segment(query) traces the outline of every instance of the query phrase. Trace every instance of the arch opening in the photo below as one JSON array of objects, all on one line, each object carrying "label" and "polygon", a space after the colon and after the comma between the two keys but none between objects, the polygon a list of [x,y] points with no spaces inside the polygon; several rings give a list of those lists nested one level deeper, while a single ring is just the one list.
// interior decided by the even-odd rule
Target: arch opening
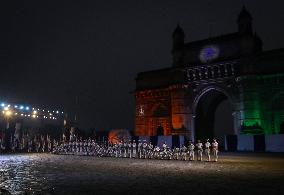
[{"label": "arch opening", "polygon": [[159,136],[164,135],[164,129],[162,125],[159,125],[157,128],[157,135]]},{"label": "arch opening", "polygon": [[230,135],[234,134],[233,122],[232,109],[232,105],[230,101],[226,95],[222,92],[214,89],[208,91],[201,95],[197,103],[195,110],[195,136],[196,140],[200,139],[203,143],[207,139],[211,140],[215,138],[217,139],[221,148],[225,146],[225,135]]},{"label": "arch opening", "polygon": [[152,129],[151,134],[152,136],[161,135],[167,135],[167,125],[169,118],[168,120],[169,111],[166,106],[162,105],[159,105],[155,106],[152,112],[152,116],[153,116],[151,121],[152,123]]}]

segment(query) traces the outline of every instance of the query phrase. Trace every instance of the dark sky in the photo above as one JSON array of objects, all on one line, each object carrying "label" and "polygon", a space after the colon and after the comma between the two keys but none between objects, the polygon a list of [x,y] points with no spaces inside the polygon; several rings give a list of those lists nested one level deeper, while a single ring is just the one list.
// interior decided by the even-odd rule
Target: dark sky
[{"label": "dark sky", "polygon": [[265,50],[283,47],[284,0],[267,1],[253,0],[246,1],[210,0],[191,1],[187,0],[125,1],[114,0],[110,1],[59,1],[8,1],[1,6],[1,36],[0,40],[1,56],[1,74],[0,91],[2,100],[14,100],[44,107],[61,108],[70,113],[75,109],[75,94],[79,94],[79,118],[81,126],[87,128],[91,127],[108,129],[113,128],[125,128],[132,129],[134,122],[134,98],[130,92],[134,90],[136,74],[141,71],[163,68],[171,65],[171,34],[179,21],[186,34],[186,41],[192,41],[226,33],[235,32],[237,28],[236,20],[244,2],[254,19],[254,29],[263,40]]}]

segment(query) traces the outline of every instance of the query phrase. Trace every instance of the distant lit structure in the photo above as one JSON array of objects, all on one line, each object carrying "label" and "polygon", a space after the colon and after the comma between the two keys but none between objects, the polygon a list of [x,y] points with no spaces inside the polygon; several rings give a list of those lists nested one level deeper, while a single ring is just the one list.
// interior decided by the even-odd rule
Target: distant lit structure
[{"label": "distant lit structure", "polygon": [[[237,19],[238,32],[186,43],[184,41],[185,35],[183,29],[178,25],[173,33],[172,60],[172,67],[139,73],[136,79],[135,99],[136,103],[135,124],[135,135],[143,136],[170,135],[185,135],[194,140],[199,139],[203,140],[215,137],[223,143],[225,135],[264,135],[284,133],[284,49],[278,49],[267,51],[262,51],[262,41],[258,35],[253,32],[251,15],[244,6]],[[217,108],[226,101],[227,114],[216,115]],[[219,115],[219,125],[216,127],[216,119]]]},{"label": "distant lit structure", "polygon": [[23,117],[36,118],[42,118],[48,120],[56,120],[60,119],[64,117],[64,112],[62,111],[56,110],[52,110],[50,111],[45,109],[39,108],[35,108],[29,109],[32,107],[22,105],[5,103],[1,103],[1,109],[3,114],[6,115],[18,117],[17,116]]},{"label": "distant lit structure", "polygon": [[131,136],[128,130],[126,129],[112,129],[108,134],[108,139],[109,143],[110,143],[114,144],[120,142],[120,141],[129,142],[127,141],[131,140]]},{"label": "distant lit structure", "polygon": [[17,125],[18,131],[22,133],[28,133],[35,134],[46,133],[55,135],[59,136],[62,132],[62,130],[66,124],[66,113],[57,109],[56,110],[37,107],[34,107],[30,105],[20,104],[15,104],[8,102],[2,102],[0,105],[0,120],[0,125],[3,132],[3,129],[9,130],[6,133],[10,134],[14,132]]}]

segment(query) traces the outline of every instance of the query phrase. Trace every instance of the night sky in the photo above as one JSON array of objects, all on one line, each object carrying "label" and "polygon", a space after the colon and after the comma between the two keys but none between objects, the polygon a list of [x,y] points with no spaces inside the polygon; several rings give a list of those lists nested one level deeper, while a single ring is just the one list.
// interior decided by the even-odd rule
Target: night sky
[{"label": "night sky", "polygon": [[49,108],[59,108],[69,113],[76,109],[75,98],[77,93],[79,97],[78,107],[80,126],[84,128],[108,129],[115,128],[124,128],[133,129],[134,121],[134,98],[131,93],[135,88],[135,79],[137,72],[163,68],[171,66],[171,35],[178,22],[183,27],[186,34],[186,41],[192,41],[237,31],[236,19],[244,3],[254,18],[253,25],[254,29],[263,40],[265,50],[284,47],[283,39],[284,31],[283,25],[284,17],[284,0],[262,1],[258,0],[242,1],[214,0],[195,1],[183,0],[177,1],[167,0],[145,1],[114,1],[76,1],[77,3],[69,1],[9,1],[1,5],[1,33],[0,43],[1,69],[0,96],[2,101],[14,101]]}]

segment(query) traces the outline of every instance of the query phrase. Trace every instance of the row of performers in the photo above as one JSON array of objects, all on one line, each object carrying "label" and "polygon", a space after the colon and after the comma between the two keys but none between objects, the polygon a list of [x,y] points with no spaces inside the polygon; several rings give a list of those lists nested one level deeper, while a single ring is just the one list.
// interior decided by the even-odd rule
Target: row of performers
[{"label": "row of performers", "polygon": [[202,161],[204,155],[206,161],[211,161],[211,156],[213,155],[212,161],[218,161],[218,143],[215,138],[211,144],[208,140],[203,144],[199,139],[195,145],[192,141],[189,141],[188,146],[183,145],[183,146],[179,148],[178,147],[170,148],[165,141],[161,148],[158,146],[154,146],[151,142],[147,142],[146,140],[131,141],[125,142],[121,141],[117,143],[113,144],[100,144],[92,140],[74,141],[64,142],[56,147],[53,148],[53,153],[56,154],[82,155],[86,155],[104,157],[128,158],[151,159],[165,159],[184,160],[188,160],[192,161],[195,160],[195,155],[197,160]]}]

